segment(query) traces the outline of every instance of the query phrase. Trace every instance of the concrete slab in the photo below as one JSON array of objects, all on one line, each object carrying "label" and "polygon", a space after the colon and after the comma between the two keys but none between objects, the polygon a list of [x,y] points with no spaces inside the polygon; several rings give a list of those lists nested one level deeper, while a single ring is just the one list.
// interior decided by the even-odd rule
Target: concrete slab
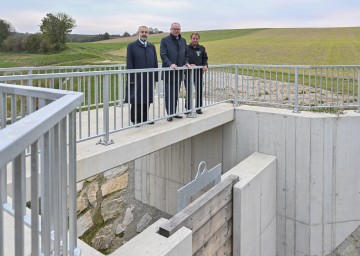
[{"label": "concrete slab", "polygon": [[159,226],[168,220],[162,218],[149,227],[138,235],[129,241],[109,256],[140,256],[138,255],[147,256],[192,256],[192,231],[184,227],[181,228],[175,233],[168,238],[161,236],[158,232]]},{"label": "concrete slab", "polygon": [[95,139],[78,143],[77,150],[77,169],[78,167],[77,180],[79,181],[143,156],[165,147],[202,133],[234,120],[234,109],[232,105],[228,103],[224,103],[216,106],[206,108],[203,115],[198,115],[197,118],[190,118],[176,119],[172,122],[168,122],[164,120],[157,121],[154,125],[144,125],[140,127],[122,131],[122,132],[111,134],[110,138],[115,142],[109,146],[97,145],[98,139]]}]

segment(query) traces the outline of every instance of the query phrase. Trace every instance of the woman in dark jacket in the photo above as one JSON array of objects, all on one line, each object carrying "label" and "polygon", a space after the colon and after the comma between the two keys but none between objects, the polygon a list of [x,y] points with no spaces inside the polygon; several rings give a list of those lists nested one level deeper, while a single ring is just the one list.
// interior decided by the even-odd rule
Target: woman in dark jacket
[{"label": "woman in dark jacket", "polygon": [[[150,104],[153,103],[153,85],[158,80],[157,72],[148,72],[144,71],[142,72],[130,73],[128,76],[128,82],[126,88],[125,102],[131,103],[130,116],[131,122],[135,124],[148,121],[148,112]],[[147,41],[148,35],[148,28],[145,26],[141,26],[138,31],[139,39],[134,42],[129,44],[127,48],[127,54],[126,69],[132,69],[158,68],[157,56],[155,46]]]}]

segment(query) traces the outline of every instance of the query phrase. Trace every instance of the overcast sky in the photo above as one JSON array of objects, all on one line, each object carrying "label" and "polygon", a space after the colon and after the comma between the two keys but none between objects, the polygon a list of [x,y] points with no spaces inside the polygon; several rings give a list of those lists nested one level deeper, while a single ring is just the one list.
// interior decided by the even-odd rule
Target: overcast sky
[{"label": "overcast sky", "polygon": [[297,27],[351,27],[360,26],[360,0],[227,0],[194,0],[106,0],[102,1],[92,0],[3,0],[0,9],[0,18],[10,22],[17,32],[26,32],[33,33],[38,32],[41,19],[48,13],[63,12],[75,19],[77,27],[71,33],[82,34],[102,34],[106,32],[110,34],[122,34],[126,31],[131,34],[135,32],[140,25],[146,25],[169,33],[170,24],[176,21],[180,23],[183,31],[195,31],[225,29]]}]

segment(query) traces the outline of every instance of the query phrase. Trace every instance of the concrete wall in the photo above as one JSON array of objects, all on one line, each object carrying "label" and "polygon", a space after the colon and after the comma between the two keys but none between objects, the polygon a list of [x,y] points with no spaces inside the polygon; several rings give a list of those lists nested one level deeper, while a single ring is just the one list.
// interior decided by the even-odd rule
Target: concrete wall
[{"label": "concrete wall", "polygon": [[141,233],[126,243],[112,254],[109,255],[114,256],[140,256],[138,255],[147,256],[192,256],[192,231],[184,227],[180,229],[171,236],[167,238],[158,234],[159,226],[164,223],[167,219],[160,219]]},{"label": "concrete wall", "polygon": [[206,161],[207,167],[209,169],[222,162],[223,148],[223,128],[219,127],[182,141],[145,156],[135,161],[135,198],[145,203],[155,207],[163,211],[173,215],[177,213],[177,190],[195,178],[200,161]]},{"label": "concrete wall", "polygon": [[280,256],[297,255],[326,255],[338,246],[360,223],[360,129],[360,114],[350,111],[341,115],[308,112],[294,113],[290,110],[250,106],[241,106],[236,108],[234,121],[171,145],[136,161],[137,178],[136,195],[138,199],[171,214],[176,213],[176,190],[194,178],[199,162],[205,160],[209,169],[220,162],[224,165],[222,170],[227,171],[255,152],[276,156],[276,196],[277,200],[276,209],[277,216],[276,223],[276,254]]},{"label": "concrete wall", "polygon": [[[276,157],[257,153],[254,153],[222,176],[223,182],[231,173],[237,176],[241,179],[234,185],[231,197],[231,189],[224,189],[219,191],[223,194],[229,194],[232,199],[233,208],[232,213],[223,215],[223,210],[216,212],[214,204],[214,200],[222,200],[219,204],[231,205],[231,200],[224,200],[228,196],[209,196],[208,206],[200,204],[202,208],[199,210],[194,210],[197,204],[190,206],[191,210],[184,209],[180,214],[175,216],[183,220],[183,222],[192,227],[193,232],[185,227],[181,228],[168,238],[162,236],[158,234],[159,227],[166,225],[167,219],[161,219],[134,238],[115,251],[111,256],[124,255],[132,256],[143,255],[184,256],[208,254],[207,250],[211,250],[217,247],[206,239],[223,241],[224,231],[223,229],[225,225],[219,222],[223,221],[232,223],[233,249],[232,255],[237,256],[276,256]],[[219,251],[227,255],[224,240],[220,246]],[[201,220],[197,220],[204,212],[208,213]],[[185,221],[187,212],[192,212],[188,217],[190,221]],[[225,232],[225,236],[231,236],[231,232]],[[194,248],[194,241],[195,239],[198,247]],[[205,211],[202,209],[207,207],[211,208]],[[220,248],[223,243],[225,248]],[[207,198],[205,194],[202,199]],[[214,236],[209,236],[210,232]],[[228,186],[232,187],[231,182]],[[230,219],[226,218],[229,214]],[[212,218],[208,221],[206,218]],[[199,225],[200,221],[203,225]]]},{"label": "concrete wall", "polygon": [[341,116],[329,114],[305,112],[297,114],[287,110],[258,107],[242,106],[235,111],[236,130],[232,132],[236,135],[236,155],[239,162],[255,152],[273,155],[277,157],[277,209],[277,255],[326,255],[336,248],[360,223],[360,128],[360,115],[352,110]]},{"label": "concrete wall", "polygon": [[240,180],[233,188],[233,256],[276,256],[276,157],[258,153],[254,153],[222,176],[222,179],[226,178],[228,175],[233,174],[238,176]]}]

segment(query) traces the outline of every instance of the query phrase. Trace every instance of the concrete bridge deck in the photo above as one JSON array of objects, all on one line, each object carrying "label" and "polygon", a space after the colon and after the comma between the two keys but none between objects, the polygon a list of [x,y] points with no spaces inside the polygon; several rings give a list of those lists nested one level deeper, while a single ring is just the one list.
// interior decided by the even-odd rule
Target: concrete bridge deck
[{"label": "concrete bridge deck", "polygon": [[209,107],[203,109],[203,114],[199,115],[195,118],[190,118],[185,116],[181,119],[175,119],[170,123],[166,119],[158,121],[153,125],[144,124],[138,128],[134,128],[111,134],[109,138],[115,142],[106,146],[98,144],[99,138],[84,141],[77,144],[77,181],[82,180],[128,162],[155,151],[175,143],[202,133],[234,120],[234,107],[229,102]]}]

